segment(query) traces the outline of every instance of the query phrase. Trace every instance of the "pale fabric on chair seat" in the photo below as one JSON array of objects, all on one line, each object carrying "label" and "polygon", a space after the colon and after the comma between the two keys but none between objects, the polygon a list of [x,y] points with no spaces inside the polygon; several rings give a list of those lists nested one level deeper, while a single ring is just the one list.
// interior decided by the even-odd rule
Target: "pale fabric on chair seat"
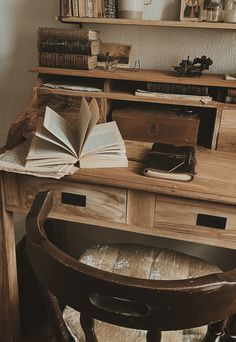
[{"label": "pale fabric on chair seat", "polygon": [[[96,246],[86,250],[80,258],[81,262],[100,269],[119,274],[139,278],[162,280],[169,280],[193,278],[222,271],[218,267],[198,258],[189,256],[172,250],[152,247],[127,244],[127,245],[112,244],[108,245]],[[142,331],[120,327],[99,321],[95,321],[95,331],[99,342],[145,342],[146,331]],[[194,342],[201,341],[206,332],[206,326],[182,331],[162,332],[162,342]],[[85,342],[84,334],[80,325],[80,313],[67,306],[63,312],[63,317],[68,327],[77,342]]]}]

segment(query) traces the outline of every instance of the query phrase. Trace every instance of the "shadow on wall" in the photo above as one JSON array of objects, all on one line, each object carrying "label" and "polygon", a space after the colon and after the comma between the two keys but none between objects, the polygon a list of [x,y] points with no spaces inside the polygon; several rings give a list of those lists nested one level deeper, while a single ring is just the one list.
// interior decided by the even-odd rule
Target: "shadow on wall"
[{"label": "shadow on wall", "polygon": [[0,30],[1,34],[0,41],[1,50],[0,55],[0,118],[0,145],[4,144],[9,126],[16,114],[24,110],[30,100],[32,89],[36,75],[29,73],[30,66],[37,65],[37,28],[40,26],[54,26],[58,24],[55,21],[55,16],[59,14],[59,1],[43,0],[14,0],[10,1],[0,0]]}]

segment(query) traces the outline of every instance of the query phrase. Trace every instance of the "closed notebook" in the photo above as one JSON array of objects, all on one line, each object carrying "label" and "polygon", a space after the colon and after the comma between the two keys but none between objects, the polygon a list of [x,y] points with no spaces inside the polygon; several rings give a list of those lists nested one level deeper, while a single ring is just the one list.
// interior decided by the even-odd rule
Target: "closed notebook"
[{"label": "closed notebook", "polygon": [[151,150],[150,150],[146,167],[143,172],[145,176],[153,177],[172,180],[184,181],[188,181],[192,180],[195,174],[195,167],[196,163],[195,152],[195,148],[192,146],[177,146],[172,144],[168,144],[156,142],[152,146]]}]

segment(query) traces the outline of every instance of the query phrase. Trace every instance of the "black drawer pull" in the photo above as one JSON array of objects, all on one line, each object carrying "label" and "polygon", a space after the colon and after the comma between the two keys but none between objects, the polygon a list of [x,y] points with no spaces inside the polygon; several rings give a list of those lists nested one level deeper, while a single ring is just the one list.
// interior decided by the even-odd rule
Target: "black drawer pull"
[{"label": "black drawer pull", "polygon": [[74,205],[75,206],[86,207],[86,196],[82,195],[79,195],[67,193],[61,193],[61,203],[64,204]]},{"label": "black drawer pull", "polygon": [[197,216],[197,220],[196,225],[203,226],[220,229],[225,229],[226,227],[227,218],[223,217],[210,215],[204,214],[198,214]]}]

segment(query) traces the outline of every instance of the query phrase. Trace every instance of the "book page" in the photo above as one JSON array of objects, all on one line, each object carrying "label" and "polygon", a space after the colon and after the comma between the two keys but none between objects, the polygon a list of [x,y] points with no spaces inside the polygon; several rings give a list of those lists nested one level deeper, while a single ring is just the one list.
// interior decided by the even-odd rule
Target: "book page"
[{"label": "book page", "polygon": [[76,137],[76,151],[78,156],[80,155],[83,144],[87,135],[88,128],[90,125],[90,121],[92,116],[87,100],[83,97],[80,109],[78,116],[77,132]]},{"label": "book page", "polygon": [[[76,153],[75,145],[76,147],[76,140],[75,133],[72,127],[68,124],[66,120],[65,120],[53,110],[49,107],[46,107],[45,115],[43,123],[43,126],[52,134],[71,150],[71,151],[74,155],[78,155]],[[50,140],[47,136],[41,132],[41,137],[43,134],[43,139],[48,140]]]},{"label": "book page", "polygon": [[29,151],[27,156],[26,157],[26,165],[38,165],[36,166],[45,165],[61,164],[70,163],[76,163],[77,161],[77,157],[69,153],[63,149],[62,149],[53,143],[47,140],[45,140],[35,136],[33,136]]},{"label": "book page", "polygon": [[31,166],[25,166],[25,161],[30,145],[30,141],[27,141],[18,145],[14,149],[6,151],[6,152],[0,155],[0,170],[4,170],[4,171],[24,174],[31,175],[39,177],[61,178],[66,175],[72,174],[79,169],[71,164],[55,165],[41,166],[37,167]]},{"label": "book page", "polygon": [[125,145],[115,121],[111,121],[113,122],[109,122],[102,124],[96,125],[90,132],[85,142],[82,150],[80,156],[79,160],[89,154],[95,154],[100,151],[109,149],[111,153],[113,150],[120,151],[125,151]]},{"label": "book page", "polygon": [[52,143],[67,151],[71,154],[72,153],[76,158],[77,156],[77,155],[75,151],[70,148],[66,145],[54,135],[43,126],[43,118],[39,117],[35,134],[38,137],[42,139]]}]

